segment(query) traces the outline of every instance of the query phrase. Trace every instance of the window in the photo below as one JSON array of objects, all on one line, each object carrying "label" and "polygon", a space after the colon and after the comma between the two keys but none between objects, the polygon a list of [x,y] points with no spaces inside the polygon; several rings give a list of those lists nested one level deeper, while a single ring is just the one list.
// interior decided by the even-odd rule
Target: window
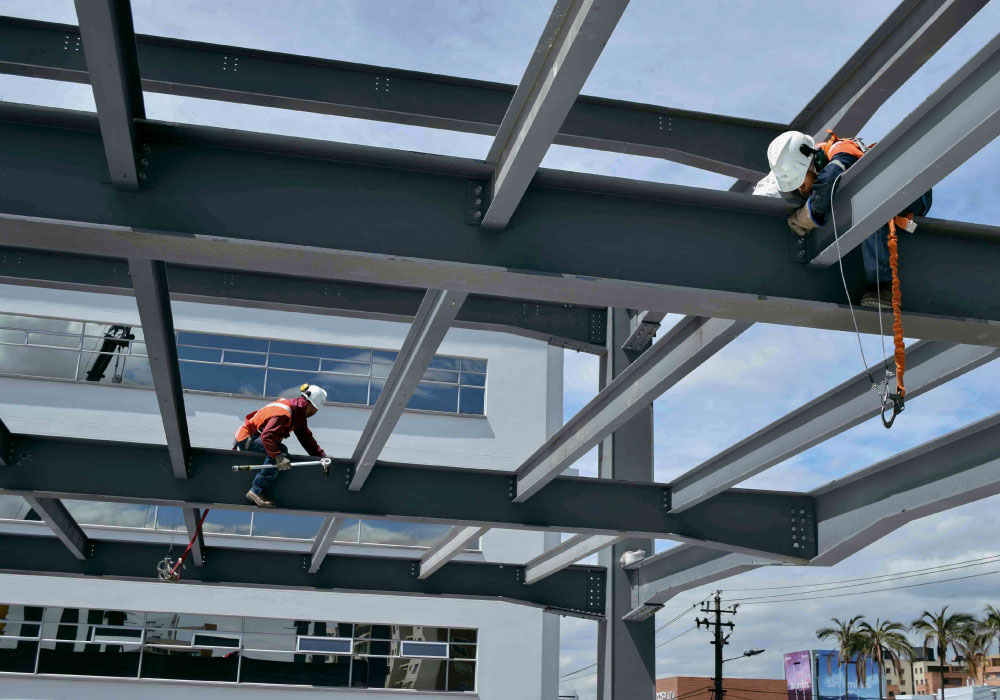
[{"label": "window", "polygon": [[142,628],[126,628],[99,626],[95,626],[91,628],[90,641],[97,643],[137,643],[142,641]]},{"label": "window", "polygon": [[[255,397],[297,396],[302,383],[318,384],[328,391],[328,402],[364,406],[375,405],[398,353],[393,351],[182,331],[178,331],[176,339],[182,386],[187,390]],[[0,373],[32,377],[65,379],[152,388],[152,377],[141,327],[136,326],[0,314]],[[485,415],[487,360],[435,355],[407,408],[416,410],[478,416]]]},{"label": "window", "polygon": [[447,658],[448,654],[448,644],[428,642],[404,641],[401,644],[400,654],[404,656],[432,658]]},{"label": "window", "polygon": [[297,637],[297,651],[306,652],[313,652],[327,654],[335,654],[350,655],[352,652],[352,639],[348,638],[320,637]]},{"label": "window", "polygon": [[240,636],[235,634],[231,635],[223,635],[211,633],[199,633],[192,634],[191,647],[222,648],[238,648],[240,645]]}]

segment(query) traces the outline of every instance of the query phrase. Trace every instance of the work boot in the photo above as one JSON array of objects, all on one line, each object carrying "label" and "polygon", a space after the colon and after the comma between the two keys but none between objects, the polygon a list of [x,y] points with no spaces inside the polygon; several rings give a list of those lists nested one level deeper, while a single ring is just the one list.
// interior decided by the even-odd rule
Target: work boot
[{"label": "work boot", "polygon": [[884,286],[880,288],[872,288],[865,292],[860,301],[860,306],[868,308],[878,309],[880,306],[884,309],[892,309],[892,296],[891,287]]},{"label": "work boot", "polygon": [[247,499],[257,506],[263,508],[273,508],[276,506],[273,502],[250,490],[246,495]]}]

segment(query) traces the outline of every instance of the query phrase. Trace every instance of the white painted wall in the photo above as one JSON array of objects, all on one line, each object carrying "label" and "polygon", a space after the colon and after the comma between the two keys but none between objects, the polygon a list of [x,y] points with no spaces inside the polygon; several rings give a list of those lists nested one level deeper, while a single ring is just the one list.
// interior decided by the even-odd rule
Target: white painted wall
[{"label": "white painted wall", "polygon": [[[0,574],[0,602],[307,619],[341,619],[354,622],[475,627],[480,630],[478,696],[488,700],[555,698],[558,651],[558,619],[533,608],[498,602],[166,584]],[[487,418],[405,413],[382,456],[384,460],[474,468],[515,469],[562,421],[562,352],[540,342],[507,334],[451,329],[439,353],[488,359]],[[13,432],[158,443],[165,442],[153,391],[91,384],[0,377],[0,416]],[[176,329],[392,349],[399,349],[409,326],[405,324],[174,302],[173,309]],[[201,684],[42,679],[6,677],[0,683],[0,697],[83,698],[133,695],[222,697],[248,692],[281,698],[301,690],[257,690]],[[140,325],[133,298],[0,285],[0,308],[3,312]],[[243,415],[259,407],[262,401],[186,393],[184,397],[194,446],[228,448]],[[309,422],[318,441],[331,456],[349,457],[370,412],[369,408],[329,406]],[[551,544],[542,533],[495,529],[482,538],[482,551],[487,560],[523,563]],[[338,697],[355,697],[356,691],[323,690]]]}]

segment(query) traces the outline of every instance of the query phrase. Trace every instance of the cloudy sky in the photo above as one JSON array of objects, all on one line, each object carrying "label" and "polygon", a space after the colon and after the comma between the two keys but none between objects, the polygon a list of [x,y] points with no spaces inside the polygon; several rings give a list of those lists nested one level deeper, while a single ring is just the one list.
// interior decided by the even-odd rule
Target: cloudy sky
[{"label": "cloudy sky", "polygon": [[[893,8],[894,0],[819,2],[712,0],[673,2],[633,0],[583,90],[587,94],[781,122],[790,120]],[[137,32],[513,83],[519,80],[551,8],[550,2],[455,0],[370,0],[311,2],[132,0]],[[748,331],[656,402],[656,480],[667,481],[861,370],[855,339],[849,334],[761,325]],[[766,472],[744,485],[762,488],[809,489],[997,411],[1000,366],[994,362],[913,401],[891,432],[872,420]],[[858,614],[909,621],[925,610],[947,605],[976,612],[989,602],[1000,605],[999,575],[849,597],[741,606],[731,649],[768,648],[765,655],[734,663],[730,675],[782,677],[781,653],[816,646],[814,630],[831,618]],[[830,569],[764,569],[719,583],[729,589],[768,588],[914,570],[996,554],[997,498],[913,523]],[[146,112],[152,118],[480,158],[487,154],[488,137],[147,93]],[[868,142],[877,141],[1000,30],[1000,4],[992,3],[946,45],[874,117],[861,134]],[[1000,223],[1000,176],[992,165],[1000,155],[995,142],[936,186],[934,216],[990,224]],[[543,166],[720,189],[728,188],[732,179],[659,160],[555,146]],[[0,100],[93,110],[89,87],[0,75]],[[705,632],[691,632],[657,649],[657,675],[710,675],[711,651]],[[565,410],[568,418],[597,392],[597,360],[589,355],[566,353]],[[563,622],[562,674],[595,661],[595,625],[572,619]],[[0,0],[0,13],[75,24],[72,0]],[[709,588],[678,596],[657,617],[662,625],[708,594]],[[584,674],[561,687],[592,698],[595,676]],[[906,580],[905,584],[1000,569],[987,565]],[[658,633],[659,644],[692,626],[693,611]],[[594,453],[576,465],[585,474],[596,474]],[[878,337],[864,339],[870,359],[881,354]],[[763,593],[732,590],[726,600]]]}]

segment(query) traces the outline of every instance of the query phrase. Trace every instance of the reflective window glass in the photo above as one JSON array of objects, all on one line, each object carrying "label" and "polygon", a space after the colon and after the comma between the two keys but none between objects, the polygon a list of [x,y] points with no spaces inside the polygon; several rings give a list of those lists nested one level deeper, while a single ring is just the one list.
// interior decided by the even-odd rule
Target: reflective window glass
[{"label": "reflective window glass", "polygon": [[238,634],[228,635],[224,635],[211,633],[195,632],[192,636],[191,646],[196,647],[213,647],[236,648],[240,647],[240,638]]},{"label": "reflective window glass", "polygon": [[0,606],[0,624],[9,623],[13,621],[40,621],[42,618],[43,608],[40,606],[26,606],[18,604],[10,604],[2,603]]},{"label": "reflective window glass", "polygon": [[449,661],[448,678],[448,685],[447,690],[459,692],[475,690],[475,662],[469,661]]},{"label": "reflective window glass", "polygon": [[450,631],[450,642],[457,643],[476,644],[478,636],[476,629],[452,628]]},{"label": "reflective window glass", "polygon": [[[315,537],[322,521],[321,517],[316,516],[259,512],[254,513],[253,536],[282,537],[304,539],[311,539]],[[340,540],[347,534],[344,530],[350,530],[350,523],[354,523],[356,528],[357,520],[346,522],[336,539]]]},{"label": "reflective window glass", "polygon": [[21,673],[34,673],[39,642],[35,641],[13,639],[13,638],[0,637],[0,672]]},{"label": "reflective window glass", "polygon": [[406,689],[427,691],[446,690],[446,661],[434,659],[422,659],[403,657],[382,659],[370,658],[354,658],[352,685],[356,687]]},{"label": "reflective window glass", "polygon": [[477,388],[467,387],[460,387],[460,413],[468,415],[485,415],[485,390]]},{"label": "reflective window glass", "polygon": [[223,362],[230,363],[245,364],[259,366],[265,366],[267,359],[267,354],[263,353],[254,353],[229,350],[224,350]]},{"label": "reflective window glass", "polygon": [[394,351],[374,350],[372,352],[372,359],[374,363],[393,365],[399,353]]},{"label": "reflective window glass", "polygon": [[210,334],[182,331],[178,333],[177,340],[178,344],[256,352],[268,352],[268,340],[264,339],[248,338],[234,336]]},{"label": "reflective window glass", "polygon": [[81,334],[83,329],[83,323],[78,321],[58,319],[54,319],[8,314],[0,314],[0,326],[43,331],[49,331],[62,333]]},{"label": "reflective window glass", "polygon": [[459,373],[456,371],[429,369],[424,372],[423,380],[452,383],[458,383],[459,377]]},{"label": "reflective window glass", "polygon": [[370,365],[367,363],[360,363],[336,360],[327,360],[323,359],[321,369],[325,372],[333,372],[368,376]]},{"label": "reflective window glass", "polygon": [[141,676],[144,678],[236,682],[240,651],[233,649],[215,649],[199,648],[195,649],[169,648],[158,646],[146,646],[144,650]]},{"label": "reflective window glass", "polygon": [[31,376],[73,379],[76,374],[79,353],[74,351],[26,346],[2,345],[0,349],[0,372]]},{"label": "reflective window glass", "polygon": [[87,381],[111,384],[120,384],[131,386],[152,387],[153,383],[148,358],[136,356],[129,357],[119,353],[102,353],[98,354],[82,353],[78,378]]},{"label": "reflective window glass", "polygon": [[222,509],[212,509],[206,518],[203,528],[206,533],[221,534],[249,535],[251,530],[251,513],[244,511],[234,511]]},{"label": "reflective window glass", "polygon": [[448,645],[443,643],[420,642],[414,641],[401,641],[400,654],[404,656],[442,658],[448,657]]},{"label": "reflective window glass", "polygon": [[434,384],[425,382],[421,382],[408,403],[407,407],[411,409],[438,411],[456,413],[457,411],[459,386],[455,385]]},{"label": "reflective window glass", "polygon": [[370,380],[370,388],[368,405],[373,406],[375,405],[385,384],[385,380],[375,379]]},{"label": "reflective window glass", "polygon": [[[146,628],[162,629],[168,633],[176,632],[180,633],[185,630],[199,630],[229,632],[240,632],[242,624],[241,618],[228,616],[191,614],[187,613],[158,613],[148,612],[146,616]],[[187,636],[185,639],[189,644],[191,636]]]},{"label": "reflective window glass", "polygon": [[180,365],[182,385],[185,389],[241,395],[263,396],[265,372],[264,368],[245,367],[229,365],[212,365],[181,361]]},{"label": "reflective window glass", "polygon": [[392,627],[388,625],[356,624],[354,637],[357,639],[367,639],[390,640],[393,638]]},{"label": "reflective window glass", "polygon": [[464,644],[450,644],[450,654],[451,658],[464,659],[476,659],[476,645]]},{"label": "reflective window glass", "polygon": [[139,670],[140,644],[113,644],[55,641],[47,640],[42,642],[38,660],[38,672],[44,674],[57,674],[112,677],[136,677]]},{"label": "reflective window glass", "polygon": [[177,348],[178,358],[182,360],[191,360],[209,362],[220,362],[222,358],[222,350],[179,345]]},{"label": "reflective window glass", "polygon": [[21,496],[0,495],[0,518],[5,519],[13,519],[18,520],[23,519],[32,510]]},{"label": "reflective window glass", "polygon": [[403,625],[394,628],[395,632],[394,637],[401,640],[435,642],[448,642],[448,629],[440,627]]},{"label": "reflective window glass", "polygon": [[271,352],[320,358],[366,362],[371,362],[371,350],[360,348],[321,345],[288,341],[271,340]]},{"label": "reflective window glass", "polygon": [[391,370],[392,365],[373,364],[371,369],[373,377],[383,378],[387,378]]},{"label": "reflective window glass", "polygon": [[376,639],[355,640],[353,653],[356,655],[379,656],[398,656],[398,642],[384,641]]},{"label": "reflective window glass", "polygon": [[435,356],[429,364],[429,368],[434,369],[451,370],[456,371],[460,369],[460,358],[447,357],[443,356]]},{"label": "reflective window glass", "polygon": [[0,637],[20,637],[37,638],[41,630],[41,625],[37,622],[10,621],[0,622]]},{"label": "reflective window glass", "polygon": [[352,640],[343,638],[317,637],[298,637],[298,651],[311,652],[317,652],[333,654],[350,654],[352,651]]},{"label": "reflective window glass", "polygon": [[267,378],[267,396],[298,396],[300,386],[304,383],[315,384],[325,389],[328,393],[327,402],[356,404],[365,405],[368,399],[368,379],[363,377],[342,376],[314,373],[283,370],[269,370]]},{"label": "reflective window glass", "polygon": [[349,686],[352,660],[350,656],[246,650],[242,652],[242,663],[240,675],[240,682],[253,683],[297,685],[327,687],[345,687]]},{"label": "reflective window glass", "polygon": [[184,530],[185,526],[181,509],[179,507],[167,506],[159,506],[157,509],[155,527],[158,530],[164,530],[175,531]]},{"label": "reflective window glass", "polygon": [[23,344],[26,342],[26,332],[22,330],[13,330],[0,328],[0,343]]},{"label": "reflective window glass", "polygon": [[423,523],[384,521],[362,520],[360,536],[362,543],[377,544],[386,544],[412,546],[431,546],[450,530],[450,526]]},{"label": "reflective window glass", "polygon": [[156,506],[148,505],[64,499],[63,504],[78,523],[85,525],[100,525],[135,528],[153,528]]},{"label": "reflective window glass", "polygon": [[481,373],[485,373],[487,364],[486,360],[463,358],[461,361],[461,367],[463,371],[468,371]]},{"label": "reflective window glass", "polygon": [[314,372],[319,370],[320,358],[281,355],[272,353],[269,357],[269,366],[274,367],[288,369],[305,370]]},{"label": "reflective window glass", "polygon": [[80,349],[81,337],[79,336],[62,335],[45,333],[30,332],[27,339],[28,344],[35,345],[51,346],[76,349]]},{"label": "reflective window glass", "polygon": [[461,377],[461,384],[465,386],[470,386],[485,387],[486,379],[486,375],[477,373],[468,372],[463,370]]}]

